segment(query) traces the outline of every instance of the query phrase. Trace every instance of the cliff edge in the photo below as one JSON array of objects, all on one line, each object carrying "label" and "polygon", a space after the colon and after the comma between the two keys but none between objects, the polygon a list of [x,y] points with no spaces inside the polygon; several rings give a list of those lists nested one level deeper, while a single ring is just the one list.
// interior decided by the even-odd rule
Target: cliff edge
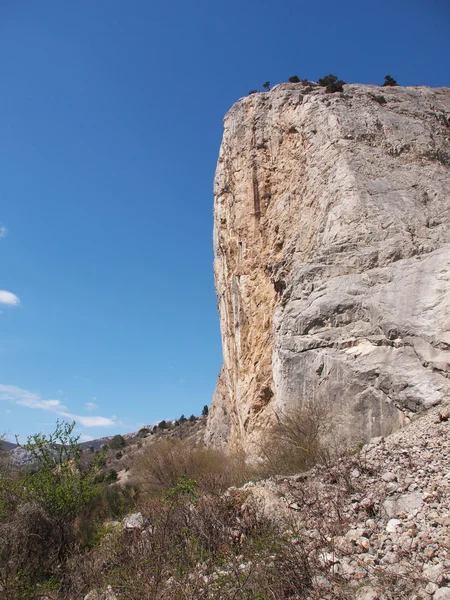
[{"label": "cliff edge", "polygon": [[409,420],[410,415],[450,396],[450,88],[345,86],[344,93],[327,94],[322,87],[299,84],[280,84],[269,92],[253,94],[237,102],[226,115],[214,186],[214,267],[224,360],[209,416],[206,438],[211,445],[256,451],[273,416],[305,401],[323,402],[340,429],[355,439],[368,439],[391,432]]}]

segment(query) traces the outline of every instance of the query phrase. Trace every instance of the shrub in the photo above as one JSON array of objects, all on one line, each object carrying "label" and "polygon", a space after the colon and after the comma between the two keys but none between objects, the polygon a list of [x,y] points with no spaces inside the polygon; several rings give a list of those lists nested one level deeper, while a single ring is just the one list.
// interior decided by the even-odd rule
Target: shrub
[{"label": "shrub", "polygon": [[386,75],[385,78],[384,82],[382,85],[382,87],[391,87],[398,86],[398,84],[396,80],[389,75]]},{"label": "shrub", "polygon": [[250,90],[248,93],[248,95],[256,94],[257,92],[257,90]]},{"label": "shrub", "polygon": [[168,429],[168,423],[164,420],[163,420],[158,423],[158,428],[162,430],[167,429]]},{"label": "shrub", "polygon": [[126,442],[125,438],[121,435],[115,435],[112,439],[109,444],[109,447],[114,450],[118,450],[126,446]]},{"label": "shrub", "polygon": [[25,600],[35,596],[40,584],[46,589],[55,582],[54,577],[59,577],[66,560],[75,545],[75,535],[74,524],[77,517],[98,493],[99,487],[95,481],[103,455],[99,453],[92,463],[83,470],[80,466],[80,448],[77,437],[72,435],[75,425],[58,421],[54,433],[49,435],[37,434],[30,436],[22,447],[33,455],[34,464],[26,470],[17,470],[2,468],[0,479],[0,540],[0,588],[5,593],[4,597]]},{"label": "shrub", "polygon": [[270,83],[271,82],[267,81],[261,86],[267,91],[271,90],[270,89]]},{"label": "shrub", "polygon": [[84,470],[80,470],[80,447],[78,443],[79,437],[72,434],[76,422],[68,423],[57,421],[55,432],[49,435],[37,434],[28,437],[27,442],[22,447],[33,455],[34,467],[25,473],[23,485],[17,492],[22,502],[35,503],[43,508],[49,515],[61,524],[70,524],[83,507],[87,505],[97,492],[94,480],[104,459],[104,453],[98,453],[94,461]]},{"label": "shrub", "polygon": [[240,455],[232,456],[213,449],[201,447],[193,447],[189,440],[169,439],[163,439],[157,443],[153,444],[137,456],[132,471],[132,478],[151,496],[160,495],[162,491],[175,486],[181,476],[185,476],[196,481],[200,490],[210,493],[218,493],[233,485],[245,482],[249,472],[245,465],[244,459]]},{"label": "shrub", "polygon": [[387,103],[387,102],[384,96],[383,95],[369,94],[369,95],[373,100],[381,105],[383,105]]},{"label": "shrub", "polygon": [[338,77],[334,75],[330,74],[322,78],[318,79],[318,84],[323,87],[333,84],[338,80]]},{"label": "shrub", "polygon": [[289,77],[288,81],[291,83],[298,83],[300,82],[300,78],[296,75]]},{"label": "shrub", "polygon": [[293,474],[307,469],[324,459],[326,455],[325,447],[322,441],[330,428],[327,417],[328,412],[322,402],[312,400],[286,410],[275,415],[275,423],[267,436],[266,440],[261,449],[265,464],[262,468],[269,474]]},{"label": "shrub", "polygon": [[182,424],[186,422],[187,420],[184,414],[182,414],[179,419],[178,418],[180,424]]},{"label": "shrub", "polygon": [[209,412],[209,408],[208,405],[204,405],[202,412],[202,416],[208,416]]},{"label": "shrub", "polygon": [[318,80],[318,84],[323,87],[326,87],[326,92],[328,93],[343,92],[343,86],[346,83],[342,80],[339,80],[336,75],[330,74]]}]

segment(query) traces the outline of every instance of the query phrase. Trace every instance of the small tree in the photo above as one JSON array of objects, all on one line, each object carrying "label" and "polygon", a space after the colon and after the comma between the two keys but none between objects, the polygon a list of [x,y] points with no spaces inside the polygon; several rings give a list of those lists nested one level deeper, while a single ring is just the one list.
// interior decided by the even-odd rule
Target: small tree
[{"label": "small tree", "polygon": [[159,422],[158,427],[159,429],[163,430],[168,428],[168,425],[166,421],[164,420],[163,420]]},{"label": "small tree", "polygon": [[203,408],[202,412],[202,416],[207,417],[209,413],[209,410],[208,405],[205,405]]},{"label": "small tree", "polygon": [[300,82],[300,78],[296,75],[289,77],[288,81],[291,83],[298,83]]},{"label": "small tree", "polygon": [[72,435],[76,422],[69,423],[57,421],[55,432],[49,435],[39,433],[28,437],[27,443],[21,446],[33,456],[34,470],[30,469],[25,475],[23,485],[18,494],[24,502],[36,502],[57,522],[62,526],[73,523],[75,518],[97,493],[97,488],[94,481],[104,457],[104,453],[98,453],[95,459],[87,469],[81,470],[79,465],[81,449],[78,443],[80,436]]},{"label": "small tree", "polygon": [[266,81],[262,86],[266,91],[269,91],[270,89],[270,81]]},{"label": "small tree", "polygon": [[182,414],[179,419],[179,423],[182,424],[186,422],[187,420],[187,419],[184,414]]},{"label": "small tree", "polygon": [[189,422],[193,423],[196,422],[197,419],[196,419],[195,415],[192,414],[189,418]]},{"label": "small tree", "polygon": [[382,87],[391,87],[398,86],[398,84],[396,80],[389,75],[386,75],[385,78],[384,82],[382,85]]}]

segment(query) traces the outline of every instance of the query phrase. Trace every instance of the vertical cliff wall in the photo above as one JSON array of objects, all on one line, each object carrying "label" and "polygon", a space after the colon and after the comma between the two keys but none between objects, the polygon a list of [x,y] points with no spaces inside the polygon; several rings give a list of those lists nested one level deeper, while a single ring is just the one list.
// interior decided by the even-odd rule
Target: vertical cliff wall
[{"label": "vertical cliff wall", "polygon": [[206,439],[213,445],[255,450],[274,414],[309,399],[325,402],[335,423],[357,438],[383,434],[401,425],[414,412],[450,396],[450,89],[383,88],[348,84],[344,94],[326,94],[323,88],[285,83],[266,93],[252,94],[236,103],[225,117],[223,138],[215,179],[214,230],[215,274],[224,361],[210,412]]}]

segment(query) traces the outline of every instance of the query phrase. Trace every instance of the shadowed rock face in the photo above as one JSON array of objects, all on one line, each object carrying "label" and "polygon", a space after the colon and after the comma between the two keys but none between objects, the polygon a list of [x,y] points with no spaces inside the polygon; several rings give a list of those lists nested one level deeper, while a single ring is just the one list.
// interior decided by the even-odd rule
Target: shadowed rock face
[{"label": "shadowed rock face", "polygon": [[227,114],[215,181],[214,231],[215,277],[222,336],[224,362],[210,411],[206,441],[217,446],[242,447],[251,452],[256,450],[274,413],[312,398],[326,402],[333,420],[356,439],[384,434],[402,425],[411,413],[441,401],[450,391],[450,89],[408,88],[381,88],[358,85],[345,85],[345,94],[326,94],[322,88],[297,84],[281,84],[269,92],[252,95],[237,102]]}]

